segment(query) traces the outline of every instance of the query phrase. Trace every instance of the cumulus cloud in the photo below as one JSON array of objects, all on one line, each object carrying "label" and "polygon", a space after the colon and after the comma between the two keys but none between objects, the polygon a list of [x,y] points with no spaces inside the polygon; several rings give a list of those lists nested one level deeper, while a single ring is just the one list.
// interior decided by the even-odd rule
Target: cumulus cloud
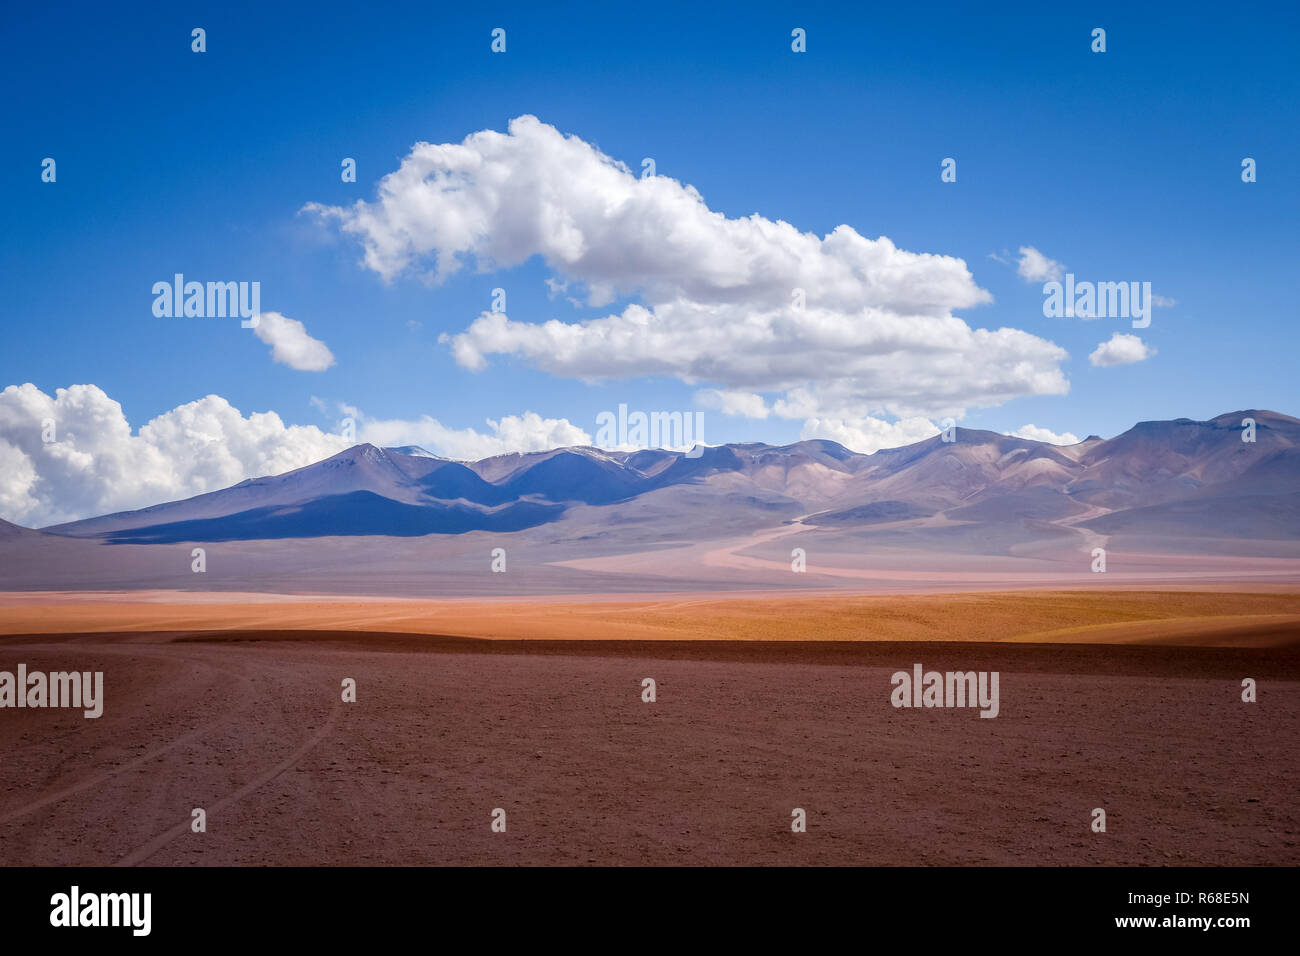
[{"label": "cumulus cloud", "polygon": [[711,389],[704,389],[696,393],[695,398],[697,403],[706,408],[718,411],[729,416],[738,416],[754,419],[766,419],[771,412],[762,396],[751,392]]},{"label": "cumulus cloud", "polygon": [[830,439],[854,451],[865,453],[873,453],[879,449],[897,447],[924,440],[940,433],[940,429],[926,418],[910,418],[891,423],[880,419],[867,418],[854,420],[810,418],[805,422],[801,432],[801,439]]},{"label": "cumulus cloud", "polygon": [[1105,367],[1137,363],[1146,359],[1155,354],[1155,350],[1142,341],[1137,335],[1116,332],[1111,339],[1100,344],[1088,357],[1092,366]]},{"label": "cumulus cloud", "polygon": [[1070,432],[1056,433],[1048,429],[1031,424],[1027,424],[1014,431],[1009,436],[1058,445],[1071,445],[1079,443],[1080,439]]},{"label": "cumulus cloud", "polygon": [[[57,389],[53,398],[29,383],[0,391],[0,518],[36,527],[122,510],[128,510],[224,488],[245,478],[288,471],[337,453],[348,443],[313,426],[288,426],[273,412],[243,415],[221,396],[209,395],[157,416],[134,433],[119,404],[93,384]],[[55,441],[44,442],[49,427]]]},{"label": "cumulus cloud", "polygon": [[887,238],[869,239],[843,224],[822,238],[757,214],[734,220],[710,209],[696,189],[664,176],[639,178],[624,164],[528,115],[512,120],[507,133],[481,130],[458,144],[420,144],[379,185],[376,200],[338,208],[311,203],[306,209],[360,241],[365,265],[387,281],[408,273],[437,283],[467,267],[492,272],[541,256],[569,292],[583,294],[587,307],[603,308],[623,298],[638,300],[591,320],[528,322],[485,311],[458,334],[441,337],[462,368],[483,369],[493,355],[516,356],[552,374],[588,380],[659,375],[715,386],[722,392],[793,394],[819,418],[859,419],[874,416],[961,415],[968,406],[997,404],[1020,395],[1065,393],[1064,349],[1024,331],[974,329],[952,313],[991,301],[960,258],[904,251]]},{"label": "cumulus cloud", "polygon": [[335,364],[335,358],[327,346],[309,334],[302,322],[285,316],[277,312],[263,312],[258,315],[254,332],[260,340],[272,346],[272,357],[274,361],[301,371],[324,371]]},{"label": "cumulus cloud", "polygon": [[451,428],[428,416],[413,420],[362,420],[358,432],[358,440],[381,446],[389,447],[413,444],[445,457],[463,460],[474,460],[507,453],[541,451],[565,446],[593,444],[591,434],[563,419],[545,418],[529,410],[522,415],[485,420],[491,432],[481,432],[471,428],[459,429]]},{"label": "cumulus cloud", "polygon": [[1063,277],[1065,268],[1063,264],[1046,256],[1031,246],[1023,246],[1018,249],[1020,255],[1017,265],[1017,274],[1027,282],[1060,281]]}]

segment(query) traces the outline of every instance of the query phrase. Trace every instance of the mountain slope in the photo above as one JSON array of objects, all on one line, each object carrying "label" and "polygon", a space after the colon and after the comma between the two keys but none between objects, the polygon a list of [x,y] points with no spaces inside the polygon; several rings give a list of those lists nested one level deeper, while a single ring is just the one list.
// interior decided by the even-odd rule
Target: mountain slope
[{"label": "mountain slope", "polygon": [[515,472],[502,487],[513,497],[536,495],[555,501],[578,501],[588,504],[606,504],[631,497],[647,485],[646,477],[617,459],[571,450],[562,450]]},{"label": "mountain slope", "polygon": [[0,539],[14,540],[41,536],[42,532],[26,528],[0,519]]},{"label": "mountain slope", "polygon": [[357,491],[345,494],[327,496],[291,506],[257,508],[217,518],[178,521],[107,533],[107,540],[120,544],[152,544],[197,541],[211,542],[240,540],[372,535],[406,537],[433,534],[458,534],[478,530],[512,533],[553,520],[563,510],[562,506],[520,501],[495,510],[484,510],[458,503],[416,506],[395,501],[367,491]]}]

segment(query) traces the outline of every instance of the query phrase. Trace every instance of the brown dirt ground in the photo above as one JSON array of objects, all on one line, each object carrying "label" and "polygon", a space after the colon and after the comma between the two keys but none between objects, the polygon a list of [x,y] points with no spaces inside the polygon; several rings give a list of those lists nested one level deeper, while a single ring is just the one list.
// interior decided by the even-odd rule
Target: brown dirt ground
[{"label": "brown dirt ground", "polygon": [[[948,641],[846,641],[856,625],[812,623],[794,610],[756,604],[714,618],[713,640],[629,640],[600,610],[581,630],[606,637],[593,642],[422,636],[343,625],[330,629],[239,628],[223,613],[215,630],[144,630],[79,634],[45,608],[45,622],[67,634],[0,638],[0,668],[104,670],[106,710],[98,721],[62,710],[0,710],[0,864],[502,864],[1124,864],[1300,864],[1300,645],[1292,622],[1296,599],[1217,594],[1171,605],[1163,598],[1120,594],[1110,605],[1022,604],[1017,635],[1132,622],[1142,643],[992,643],[982,638],[1009,609],[1000,603],[893,605],[876,633],[923,633]],[[972,710],[896,710],[889,705],[890,675],[917,662],[937,670],[999,670],[1002,715],[989,721]],[[687,605],[638,622],[699,634],[698,608]],[[1187,642],[1225,646],[1173,646],[1152,620],[1152,607],[1192,629]],[[766,641],[722,640],[756,617],[765,623]],[[1203,614],[1239,606],[1264,618],[1208,621]],[[208,809],[208,833],[194,835],[187,826],[191,807]],[[338,703],[342,678],[358,681],[358,703]],[[1259,680],[1259,702],[1240,702],[1240,680]],[[794,807],[808,810],[808,833],[789,832]],[[1089,831],[1092,808],[1107,809],[1108,833]],[[656,678],[658,701],[641,702],[641,679]],[[508,832],[491,833],[490,813],[505,808]]]}]

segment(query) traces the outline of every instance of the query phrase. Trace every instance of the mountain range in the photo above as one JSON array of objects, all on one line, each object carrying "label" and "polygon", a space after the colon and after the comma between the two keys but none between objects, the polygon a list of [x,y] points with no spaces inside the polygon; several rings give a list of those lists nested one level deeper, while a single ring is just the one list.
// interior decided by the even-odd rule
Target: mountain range
[{"label": "mountain range", "polygon": [[[183,500],[49,527],[42,533],[121,544],[236,541],[337,536],[415,536],[518,531],[563,523],[581,513],[584,526],[633,527],[648,510],[661,517],[708,507],[714,522],[734,511],[739,529],[756,513],[821,529],[908,533],[919,543],[953,525],[1047,532],[1148,534],[1162,537],[1300,539],[1300,420],[1271,411],[1244,410],[1209,419],[1141,422],[1113,439],[1091,438],[1065,447],[968,428],[901,447],[860,455],[828,439],[807,440],[784,446],[748,443],[709,447],[697,458],[662,449],[617,451],[580,446],[466,462],[443,459],[417,447],[381,448],[365,443],[293,472],[243,481],[229,488]],[[0,521],[0,538],[31,533]],[[1246,419],[1254,420],[1254,441],[1243,441]]]}]

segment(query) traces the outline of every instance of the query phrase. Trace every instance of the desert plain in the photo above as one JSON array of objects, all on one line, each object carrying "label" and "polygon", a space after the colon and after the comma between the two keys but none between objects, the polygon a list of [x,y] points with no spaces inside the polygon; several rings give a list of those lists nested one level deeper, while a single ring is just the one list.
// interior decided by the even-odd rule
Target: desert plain
[{"label": "desert plain", "polygon": [[[440,600],[225,592],[13,592],[0,596],[0,669],[103,671],[105,705],[98,720],[72,710],[14,709],[5,713],[0,778],[0,865],[555,865],[1265,864],[1300,863],[1300,762],[1300,589],[1221,585],[882,594],[820,590],[528,596]],[[927,669],[1000,672],[1000,709],[996,720],[962,708],[894,708],[890,675],[918,663]],[[1095,808],[1106,810],[1106,833],[1091,830]],[[195,807],[206,811],[206,832],[190,828]],[[791,832],[795,808],[806,812],[807,831]],[[1244,678],[1256,681],[1257,701],[1242,701]],[[343,680],[355,680],[356,702],[342,701]],[[506,832],[491,829],[497,809],[505,810]],[[655,701],[643,700],[644,679],[655,680]]]}]

